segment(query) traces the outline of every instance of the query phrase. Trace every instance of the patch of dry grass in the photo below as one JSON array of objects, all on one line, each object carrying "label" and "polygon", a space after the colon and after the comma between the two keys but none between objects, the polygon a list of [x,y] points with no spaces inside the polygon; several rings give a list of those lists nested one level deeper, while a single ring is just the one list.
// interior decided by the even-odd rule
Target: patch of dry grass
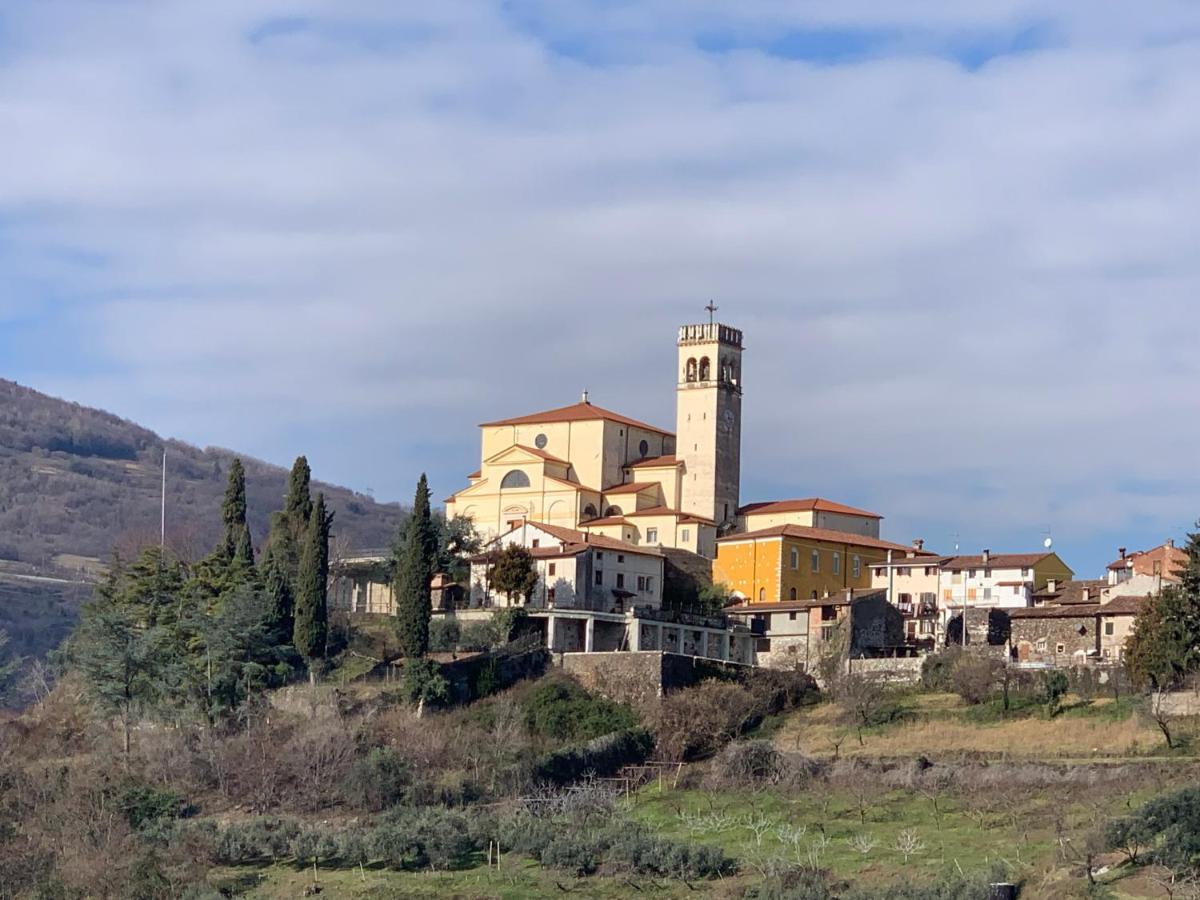
[{"label": "patch of dry grass", "polygon": [[1166,751],[1162,736],[1152,723],[1135,716],[1116,721],[1104,718],[1061,715],[1049,720],[1036,716],[1023,716],[992,723],[971,722],[966,716],[967,707],[955,695],[916,695],[907,701],[908,711],[900,721],[885,727],[865,731],[861,747],[855,730],[845,724],[838,708],[830,703],[795,713],[775,735],[776,744],[781,750],[798,751],[812,757],[851,756],[898,756],[959,753],[1018,758],[1067,759],[1163,755]]}]

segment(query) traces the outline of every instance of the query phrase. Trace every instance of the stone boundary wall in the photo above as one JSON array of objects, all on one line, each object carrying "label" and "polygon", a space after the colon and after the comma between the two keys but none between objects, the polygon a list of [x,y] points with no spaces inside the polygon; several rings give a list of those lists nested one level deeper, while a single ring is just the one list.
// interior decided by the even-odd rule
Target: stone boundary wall
[{"label": "stone boundary wall", "polygon": [[859,674],[890,683],[901,684],[917,684],[920,680],[923,657],[902,657],[900,658],[857,658],[848,660],[848,671],[853,674]]},{"label": "stone boundary wall", "polygon": [[658,699],[670,691],[690,686],[707,679],[737,679],[754,670],[747,667],[716,660],[654,650],[650,651],[598,652],[589,653],[571,652],[556,654],[555,665],[578,680],[585,687],[613,701],[638,704]]}]

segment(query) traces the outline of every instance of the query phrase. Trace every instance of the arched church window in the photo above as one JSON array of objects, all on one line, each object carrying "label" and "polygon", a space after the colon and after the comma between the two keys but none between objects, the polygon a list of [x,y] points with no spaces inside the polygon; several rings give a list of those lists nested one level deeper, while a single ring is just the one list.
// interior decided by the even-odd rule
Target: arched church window
[{"label": "arched church window", "polygon": [[686,365],[686,382],[695,382],[697,377],[697,363],[695,358],[689,358]]},{"label": "arched church window", "polygon": [[736,385],[738,382],[738,371],[736,365],[731,363],[729,366],[729,374],[728,379],[730,384]]},{"label": "arched church window", "polygon": [[605,513],[605,517],[618,516],[624,515],[621,507],[615,505],[611,505],[606,508]]},{"label": "arched church window", "polygon": [[815,589],[811,591],[810,599],[813,600],[817,600],[818,598],[818,593]]},{"label": "arched church window", "polygon": [[792,602],[797,600],[797,590],[795,587],[791,587],[789,594],[789,598]]},{"label": "arched church window", "polygon": [[699,380],[703,382],[710,380],[711,370],[710,360],[706,357],[700,359],[699,368]]},{"label": "arched church window", "polygon": [[597,509],[594,504],[588,503],[583,510],[583,517],[586,519],[592,519],[597,517]]},{"label": "arched church window", "polygon": [[648,441],[642,440],[639,444],[639,453],[642,458],[644,458],[648,455],[649,451],[649,446]]},{"label": "arched church window", "polygon": [[766,602],[766,595],[765,588],[760,588],[759,595],[759,602]]},{"label": "arched church window", "polygon": [[530,487],[530,481],[528,475],[523,471],[518,469],[508,472],[502,480],[500,486],[502,490],[507,489],[525,488]]},{"label": "arched church window", "polygon": [[720,374],[720,379],[721,383],[729,383],[730,379],[730,368],[728,364],[723,362],[721,365]]}]

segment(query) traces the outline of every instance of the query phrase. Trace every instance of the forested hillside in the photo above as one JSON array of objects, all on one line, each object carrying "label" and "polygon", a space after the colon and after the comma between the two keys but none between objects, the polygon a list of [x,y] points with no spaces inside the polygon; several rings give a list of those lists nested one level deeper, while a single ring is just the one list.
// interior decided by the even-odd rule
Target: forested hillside
[{"label": "forested hillside", "polygon": [[[161,462],[164,446],[168,455],[168,541],[185,558],[206,554],[220,535],[219,510],[232,451],[213,448],[202,449],[160,436],[112,414],[57,399],[0,379],[0,560],[17,561],[43,569],[76,567],[70,556],[108,558],[114,548],[132,549],[148,540],[158,540]],[[401,519],[401,509],[339,487],[314,482],[314,491],[325,491],[329,507],[335,514],[335,542],[356,547],[390,545]],[[281,505],[287,478],[286,469],[244,457],[250,526],[257,547],[267,534],[269,514]]]}]

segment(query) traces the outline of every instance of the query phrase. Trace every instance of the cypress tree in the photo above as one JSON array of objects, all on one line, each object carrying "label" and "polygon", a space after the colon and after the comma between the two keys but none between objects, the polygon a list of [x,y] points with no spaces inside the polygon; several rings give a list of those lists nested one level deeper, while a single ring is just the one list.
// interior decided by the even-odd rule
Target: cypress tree
[{"label": "cypress tree", "polygon": [[310,679],[315,680],[313,662],[324,658],[327,634],[327,587],[329,527],[332,517],[326,515],[324,498],[322,493],[313,507],[301,553],[295,596],[293,646],[308,661],[310,668]]},{"label": "cypress tree", "polygon": [[278,553],[269,545],[264,554],[262,569],[263,577],[263,586],[268,603],[267,622],[277,645],[292,643],[295,621],[293,591],[283,564]]},{"label": "cypress tree", "polygon": [[253,570],[254,564],[254,554],[252,541],[248,526],[245,526],[241,529],[239,538],[233,558],[233,562],[236,567]]},{"label": "cypress tree", "polygon": [[247,511],[245,471],[240,458],[235,458],[230,467],[228,481],[222,508],[222,516],[224,527],[224,537],[221,551],[226,561],[234,561],[250,547],[246,561],[253,564],[253,554],[247,524]]},{"label": "cypress tree", "polygon": [[288,490],[285,501],[284,512],[297,530],[305,527],[311,518],[313,505],[310,492],[311,470],[306,456],[301,455],[295,460],[290,474]]},{"label": "cypress tree", "polygon": [[426,475],[422,474],[418,483],[411,514],[407,524],[404,537],[398,549],[394,593],[397,613],[396,628],[402,654],[408,657],[422,657],[428,651],[431,610],[430,587],[437,563],[437,534],[430,510],[430,495]]}]

